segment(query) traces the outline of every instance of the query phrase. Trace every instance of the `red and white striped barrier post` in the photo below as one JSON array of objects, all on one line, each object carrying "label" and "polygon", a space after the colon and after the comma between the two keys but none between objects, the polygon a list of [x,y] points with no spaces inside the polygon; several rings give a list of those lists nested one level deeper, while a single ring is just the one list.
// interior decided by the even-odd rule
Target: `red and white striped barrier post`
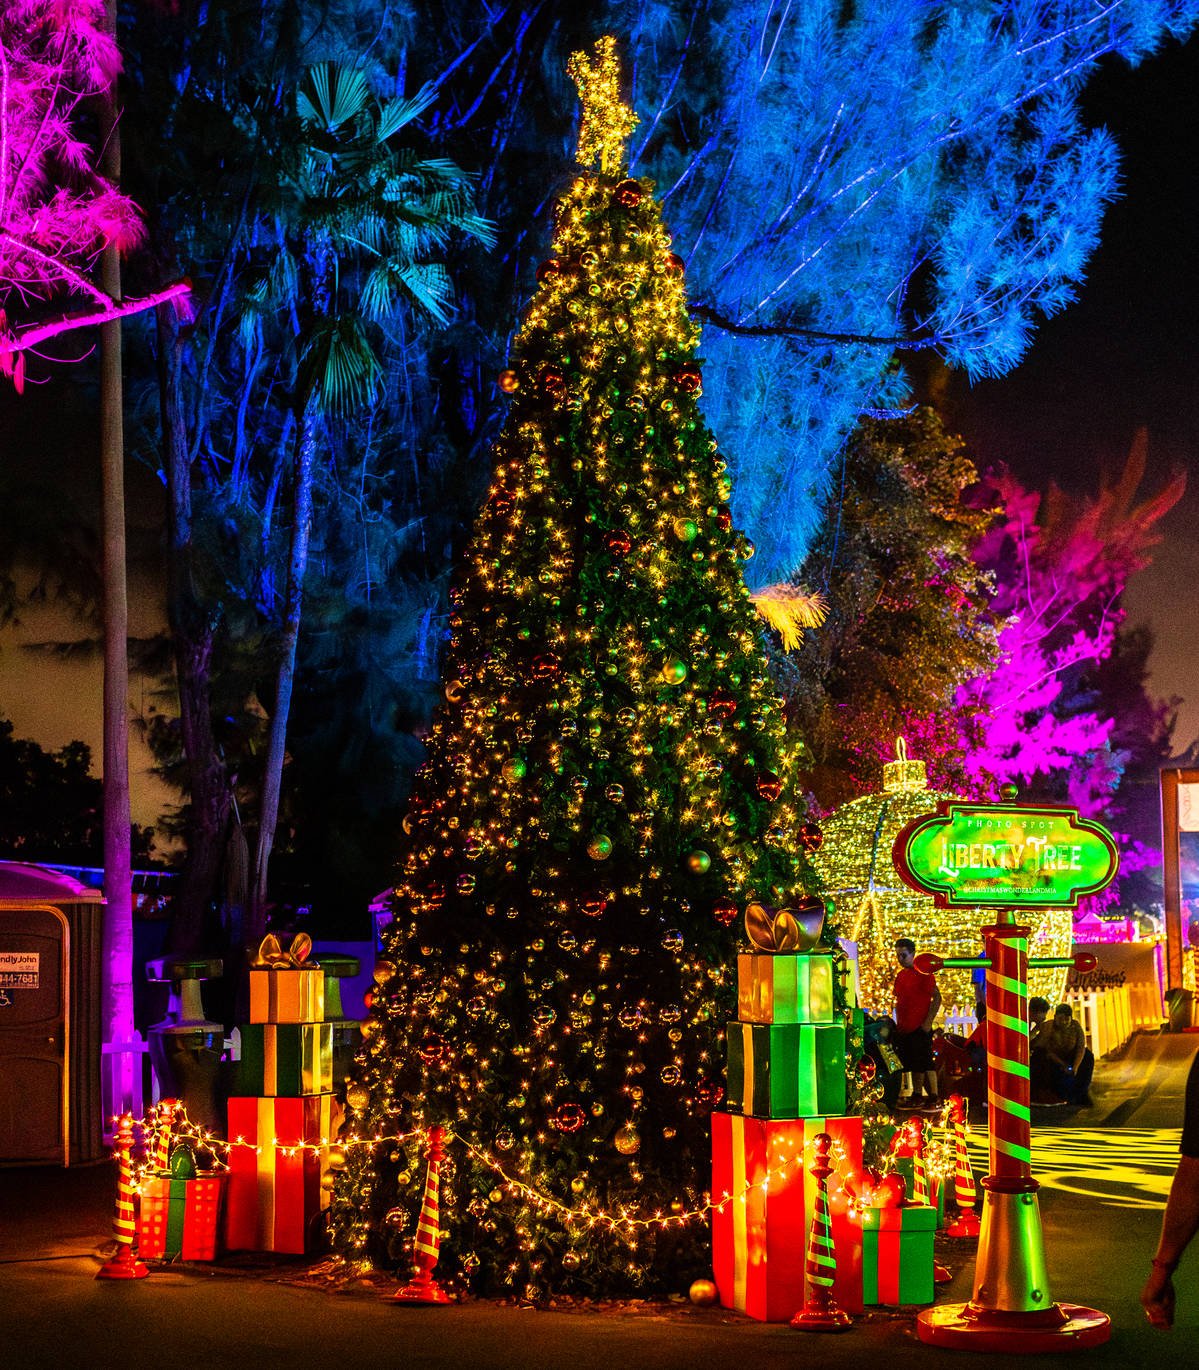
[{"label": "red and white striped barrier post", "polygon": [[946,1234],[953,1237],[977,1238],[981,1229],[976,1211],[977,1191],[966,1142],[966,1113],[964,1099],[959,1095],[951,1095],[949,1101],[949,1119],[953,1132],[954,1166],[954,1201],[957,1211],[956,1215],[946,1226]]},{"label": "red and white striped barrier post", "polygon": [[[1079,1349],[1099,1344],[1110,1337],[1110,1317],[1099,1310],[1082,1305],[1054,1303],[1050,1293],[1037,1191],[1039,1187],[1031,1171],[1030,1089],[1027,990],[1029,927],[1017,924],[1011,911],[1003,911],[995,924],[982,927],[985,955],[980,958],[945,958],[925,953],[915,960],[920,970],[985,967],[988,1071],[989,1173],[983,1180],[984,1206],[971,1302],[925,1309],[917,1318],[917,1335],[927,1344],[1011,1355]],[[1043,958],[1031,963],[1037,966],[1094,965],[1094,958],[1083,954],[1069,958]]]},{"label": "red and white striped barrier post", "polygon": [[841,1332],[851,1326],[851,1317],[835,1303],[832,1293],[836,1272],[836,1262],[827,1192],[827,1178],[834,1171],[829,1156],[833,1139],[826,1133],[820,1133],[814,1139],[815,1158],[809,1170],[817,1185],[815,1210],[809,1235],[805,1267],[808,1290],[808,1297],[804,1307],[795,1314],[790,1324],[792,1328],[812,1332]]},{"label": "red and white striped barrier post", "polygon": [[164,1099],[158,1103],[155,1118],[155,1150],[153,1162],[154,1172],[163,1173],[169,1171],[170,1147],[175,1117],[180,1105],[176,1099]]},{"label": "red and white striped barrier post", "polygon": [[395,1293],[393,1301],[421,1304],[442,1305],[453,1302],[453,1297],[439,1285],[432,1273],[438,1262],[440,1235],[439,1200],[440,1168],[444,1155],[444,1130],[440,1125],[429,1128],[429,1156],[424,1195],[414,1243],[414,1263],[412,1279]]},{"label": "red and white striped barrier post", "polygon": [[114,1141],[114,1153],[118,1169],[117,1194],[113,1225],[113,1235],[117,1244],[116,1253],[97,1271],[96,1278],[127,1280],[145,1278],[149,1273],[145,1264],[136,1259],[133,1249],[136,1231],[133,1201],[131,1154],[133,1142],[133,1117],[127,1112],[119,1118]]}]

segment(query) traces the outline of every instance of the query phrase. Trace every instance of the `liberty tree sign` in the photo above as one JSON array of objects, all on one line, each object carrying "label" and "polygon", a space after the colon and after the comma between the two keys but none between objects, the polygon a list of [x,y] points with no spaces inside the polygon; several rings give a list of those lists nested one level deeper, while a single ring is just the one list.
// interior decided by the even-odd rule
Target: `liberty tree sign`
[{"label": "liberty tree sign", "polygon": [[1075,809],[1033,805],[974,805],[944,801],[934,813],[920,816],[900,831],[893,846],[893,865],[907,884],[934,897],[939,907],[1075,907],[1079,899],[1104,889],[1116,875],[1119,858],[1114,839],[1099,823],[1081,818]]}]

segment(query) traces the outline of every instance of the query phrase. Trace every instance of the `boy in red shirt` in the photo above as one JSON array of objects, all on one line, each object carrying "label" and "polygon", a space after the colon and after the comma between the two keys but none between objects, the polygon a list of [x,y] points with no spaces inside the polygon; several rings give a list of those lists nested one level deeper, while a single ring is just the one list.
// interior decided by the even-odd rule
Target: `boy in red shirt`
[{"label": "boy in red shirt", "polygon": [[912,939],[902,938],[895,942],[896,957],[900,967],[894,983],[896,1032],[895,1043],[904,1071],[898,1105],[935,1106],[939,1103],[937,1076],[932,1053],[932,1027],[942,1001],[934,976],[915,969],[916,946]]}]

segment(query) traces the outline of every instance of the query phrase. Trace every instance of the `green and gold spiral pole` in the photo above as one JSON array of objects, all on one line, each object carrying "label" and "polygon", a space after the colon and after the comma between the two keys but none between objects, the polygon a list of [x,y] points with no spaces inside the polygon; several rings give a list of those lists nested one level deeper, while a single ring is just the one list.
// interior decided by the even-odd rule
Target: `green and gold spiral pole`
[{"label": "green and gold spiral pole", "polygon": [[851,1317],[835,1302],[832,1291],[836,1276],[836,1261],[827,1191],[827,1179],[834,1169],[830,1159],[832,1140],[828,1133],[820,1133],[813,1140],[814,1160],[808,1170],[816,1181],[816,1204],[809,1235],[805,1266],[808,1289],[808,1297],[804,1307],[795,1314],[790,1324],[794,1329],[812,1332],[838,1332],[846,1330],[851,1324]]},{"label": "green and gold spiral pole", "polygon": [[1084,953],[1066,958],[1028,958],[1028,930],[1007,910],[991,925],[982,927],[985,955],[977,958],[944,958],[926,953],[916,958],[917,969],[931,973],[945,969],[986,969],[989,1138],[989,1175],[983,1180],[984,1206],[972,1298],[970,1303],[933,1307],[919,1314],[917,1333],[927,1344],[1007,1354],[1064,1351],[1099,1345],[1110,1336],[1110,1317],[1094,1308],[1052,1302],[1049,1289],[1036,1182],[1031,1169],[1030,1093],[1027,976],[1028,968],[1072,966],[1083,972],[1094,967],[1095,958]]}]

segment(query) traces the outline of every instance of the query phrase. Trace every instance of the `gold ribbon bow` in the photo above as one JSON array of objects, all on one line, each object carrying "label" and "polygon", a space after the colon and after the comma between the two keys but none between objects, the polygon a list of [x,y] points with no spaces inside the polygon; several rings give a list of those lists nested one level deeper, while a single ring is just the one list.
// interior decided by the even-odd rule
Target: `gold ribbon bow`
[{"label": "gold ribbon bow", "polygon": [[267,933],[259,945],[256,955],[250,964],[252,968],[265,968],[280,969],[310,967],[315,967],[317,963],[308,959],[312,950],[312,939],[307,933],[299,932],[293,936],[289,946],[284,950],[279,939],[274,933]]},{"label": "gold ribbon bow", "polygon": [[746,930],[751,943],[760,950],[775,953],[813,950],[819,941],[825,917],[825,908],[822,900],[812,897],[801,901],[797,907],[780,909],[760,903],[751,903],[746,907],[745,922]]}]

